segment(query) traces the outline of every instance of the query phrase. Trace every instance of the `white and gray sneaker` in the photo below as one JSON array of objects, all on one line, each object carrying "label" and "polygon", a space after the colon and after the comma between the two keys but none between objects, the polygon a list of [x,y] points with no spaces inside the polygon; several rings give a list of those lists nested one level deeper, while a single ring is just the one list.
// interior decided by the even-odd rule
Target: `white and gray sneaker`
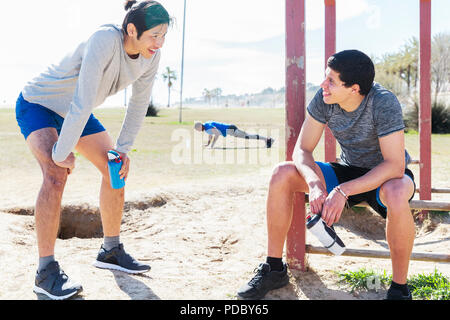
[{"label": "white and gray sneaker", "polygon": [[132,257],[127,253],[125,251],[122,243],[108,251],[102,245],[99,252],[96,261],[92,264],[96,267],[106,269],[110,269],[122,271],[128,273],[134,274],[143,273],[148,271],[152,268],[150,266],[139,262]]},{"label": "white and gray sneaker", "polygon": [[60,267],[57,261],[52,261],[41,271],[36,273],[35,281],[35,285],[33,291],[38,294],[43,294],[54,300],[62,300],[67,299],[74,296],[78,294],[83,290],[81,285],[77,283],[72,282]]}]

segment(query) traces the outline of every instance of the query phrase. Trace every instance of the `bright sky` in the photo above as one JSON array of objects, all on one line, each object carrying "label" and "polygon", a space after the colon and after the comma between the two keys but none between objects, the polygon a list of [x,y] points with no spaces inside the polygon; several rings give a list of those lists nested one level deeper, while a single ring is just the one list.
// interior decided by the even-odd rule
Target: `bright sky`
[{"label": "bright sky", "polygon": [[[259,92],[268,87],[278,89],[284,86],[285,76],[285,0],[187,0],[183,97],[200,97],[204,88],[221,88],[224,95]],[[125,13],[122,0],[22,0],[4,2],[0,11],[0,28],[2,43],[0,54],[0,105],[14,103],[23,85],[46,68],[49,64],[57,62],[80,42],[86,40],[100,25],[110,23],[121,24]],[[374,56],[397,50],[413,36],[419,37],[419,0],[337,0],[337,51],[356,48]],[[324,56],[324,0],[306,0],[306,60],[307,82],[319,84],[323,76]],[[183,20],[183,0],[159,0],[176,20],[175,25],[169,29],[162,52],[160,73],[168,66],[180,76],[181,66],[181,47]],[[448,19],[450,0],[432,0],[432,35],[441,32],[450,32],[450,23]],[[159,74],[152,93],[156,104],[167,104],[167,86]],[[174,83],[171,102],[179,101],[180,80]],[[104,104],[123,104],[124,94],[119,93]]]}]

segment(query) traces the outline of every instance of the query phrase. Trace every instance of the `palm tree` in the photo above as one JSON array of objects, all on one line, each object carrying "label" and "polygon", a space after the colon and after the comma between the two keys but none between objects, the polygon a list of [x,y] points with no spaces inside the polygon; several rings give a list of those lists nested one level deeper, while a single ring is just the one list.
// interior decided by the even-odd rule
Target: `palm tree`
[{"label": "palm tree", "polygon": [[220,102],[221,101],[219,101],[222,94],[222,89],[220,88],[216,88],[212,90],[212,96],[216,98],[216,102],[218,106]]},{"label": "palm tree", "polygon": [[205,101],[209,104],[210,104],[212,96],[213,96],[212,91],[211,91],[207,89],[205,87],[202,93],[202,94],[205,98]]},{"label": "palm tree", "polygon": [[434,100],[436,104],[438,97],[440,91],[444,88],[446,84],[450,82],[450,33],[438,33],[433,37],[432,44],[431,66],[431,70],[432,80],[434,82],[435,88],[434,94],[435,94]]},{"label": "palm tree", "polygon": [[175,71],[170,69],[170,67],[166,67],[166,71],[162,74],[164,80],[167,81],[168,81],[168,103],[167,107],[170,107],[170,94],[171,88],[173,84],[172,80],[173,81],[177,80],[177,77]]},{"label": "palm tree", "polygon": [[[400,77],[406,82],[407,86],[407,94],[410,94],[412,80],[417,78],[418,74],[418,51],[419,43],[416,37],[412,37],[402,48],[398,54],[398,67],[400,70]],[[414,87],[416,87],[417,81],[414,80]]]}]

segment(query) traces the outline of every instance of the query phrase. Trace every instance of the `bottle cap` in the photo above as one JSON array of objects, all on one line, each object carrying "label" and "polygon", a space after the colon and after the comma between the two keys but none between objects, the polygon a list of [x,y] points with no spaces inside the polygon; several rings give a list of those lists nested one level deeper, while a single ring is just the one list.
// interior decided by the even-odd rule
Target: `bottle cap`
[{"label": "bottle cap", "polygon": [[319,220],[320,222],[320,215],[318,214],[316,215],[308,216],[306,224],[306,227],[309,229],[313,227]]},{"label": "bottle cap", "polygon": [[117,152],[113,150],[109,150],[107,154],[109,160],[115,160],[115,159],[120,157],[120,156]]}]

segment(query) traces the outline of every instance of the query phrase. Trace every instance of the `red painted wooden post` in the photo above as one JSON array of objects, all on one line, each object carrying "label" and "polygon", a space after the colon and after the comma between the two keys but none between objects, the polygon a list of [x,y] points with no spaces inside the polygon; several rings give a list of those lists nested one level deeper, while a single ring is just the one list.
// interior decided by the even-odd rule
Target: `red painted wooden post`
[{"label": "red painted wooden post", "polygon": [[[419,119],[420,151],[420,200],[431,200],[431,73],[430,71],[431,67],[431,0],[420,0],[420,66],[420,96]],[[426,214],[425,210],[422,214]]]},{"label": "red painted wooden post", "polygon": [[[335,0],[325,0],[325,70],[327,67],[327,61],[330,56],[335,53],[336,47],[336,9]],[[336,141],[327,125],[325,131],[324,141],[325,147],[325,162],[336,162]]]},{"label": "red painted wooden post", "polygon": [[[286,136],[286,160],[292,160],[292,153],[302,125],[305,117],[305,50],[305,0],[286,0],[286,107],[286,126],[285,130]],[[304,193],[296,193],[294,198],[293,213],[293,217],[286,241],[286,255],[287,261],[292,269],[301,270],[305,270],[305,240],[306,235],[305,218],[305,208]]]}]

